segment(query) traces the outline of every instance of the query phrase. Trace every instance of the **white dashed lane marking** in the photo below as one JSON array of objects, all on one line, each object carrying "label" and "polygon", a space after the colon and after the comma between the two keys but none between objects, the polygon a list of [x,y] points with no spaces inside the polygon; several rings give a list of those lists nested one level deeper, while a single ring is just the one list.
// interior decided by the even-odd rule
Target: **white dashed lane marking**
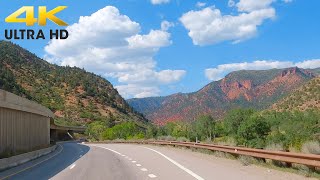
[{"label": "white dashed lane marking", "polygon": [[[93,145],[93,146],[105,149],[117,154],[123,157],[124,157],[129,160],[133,163],[137,163],[137,161],[131,160],[133,159],[125,155],[121,154],[121,153],[111,149],[105,147],[97,146]],[[152,178],[156,178],[157,176],[153,174],[148,174],[148,177]],[[149,171],[145,168],[141,168],[140,170],[144,172]],[[136,164],[137,167],[142,167],[142,165],[140,164]],[[69,168],[71,169],[75,167],[75,164],[74,164]]]},{"label": "white dashed lane marking", "polygon": [[73,164],[70,166],[70,170],[74,168],[76,165],[77,164]]},{"label": "white dashed lane marking", "polygon": [[157,176],[153,174],[152,174],[147,175],[151,178],[156,178]]},{"label": "white dashed lane marking", "polygon": [[149,170],[145,169],[147,168],[141,168],[141,171],[145,171],[144,172]]}]

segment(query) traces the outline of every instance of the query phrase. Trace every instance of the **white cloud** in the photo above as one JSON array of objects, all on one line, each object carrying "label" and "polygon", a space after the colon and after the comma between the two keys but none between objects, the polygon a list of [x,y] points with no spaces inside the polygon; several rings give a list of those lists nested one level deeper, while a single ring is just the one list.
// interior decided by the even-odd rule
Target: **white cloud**
[{"label": "white cloud", "polygon": [[285,3],[289,3],[293,2],[293,0],[281,0]]},{"label": "white cloud", "polygon": [[[238,43],[254,37],[256,36],[258,31],[258,27],[262,25],[266,20],[270,19],[274,19],[276,16],[276,10],[272,5],[279,0],[228,0],[228,7],[232,8],[235,7],[237,8],[237,13],[227,14],[222,14],[222,12],[214,6],[205,8],[198,10],[189,11],[181,16],[180,20],[185,28],[189,31],[188,35],[190,36],[194,44],[202,46],[206,45],[210,45],[220,43],[226,41],[231,41],[234,43]],[[288,3],[292,2],[292,0],[280,0],[283,2]]]},{"label": "white cloud", "polygon": [[141,87],[137,85],[131,84],[127,84],[129,85],[125,85],[115,86],[115,87],[118,91],[121,94],[125,97],[131,97],[133,93],[134,94],[133,98],[141,98],[154,96],[158,96],[160,92],[159,88],[151,86],[152,87]]},{"label": "white cloud", "polygon": [[127,39],[130,48],[154,48],[159,49],[157,48],[162,47],[167,46],[171,44],[170,38],[170,34],[168,32],[161,30],[151,30],[149,34],[145,35],[140,35],[138,34]]},{"label": "white cloud", "polygon": [[316,68],[320,67],[320,59],[315,59],[313,60],[306,60],[302,62],[299,62],[295,63],[295,66],[302,68],[309,69]]},{"label": "white cloud", "polygon": [[308,60],[300,62],[282,61],[267,61],[265,60],[250,62],[239,63],[225,64],[220,65],[215,68],[210,68],[205,70],[205,76],[210,80],[214,80],[216,81],[222,79],[224,76],[233,71],[244,70],[264,70],[276,68],[278,69],[291,67],[295,67],[306,68],[306,69],[311,68],[316,68],[320,67],[320,59],[316,59],[312,60]]},{"label": "white cloud", "polygon": [[204,2],[197,2],[196,5],[196,7],[200,8],[206,6],[206,3]]},{"label": "white cloud", "polygon": [[163,31],[167,31],[172,27],[174,27],[174,23],[166,21],[162,21],[161,26],[161,30]]},{"label": "white cloud", "polygon": [[236,4],[234,0],[229,0],[228,3],[229,8],[230,7],[234,7]]},{"label": "white cloud", "polygon": [[227,15],[222,15],[220,10],[213,7],[208,7],[198,11],[191,11],[184,14],[180,19],[185,28],[189,30],[189,35],[192,39],[194,44],[203,46],[206,45],[216,44],[225,41],[233,41],[233,43],[237,43],[254,37],[257,33],[257,27],[263,23],[266,19],[270,19],[275,17],[276,12],[273,8],[269,8],[257,10],[253,11],[249,13],[241,13],[237,16]]},{"label": "white cloud", "polygon": [[241,0],[235,5],[238,7],[238,11],[243,12],[250,12],[263,9],[270,8],[271,4],[276,0]]},{"label": "white cloud", "polygon": [[163,4],[168,3],[171,1],[169,0],[151,0],[151,3],[155,5]]},{"label": "white cloud", "polygon": [[67,27],[70,35],[68,39],[64,40],[52,40],[45,48],[46,53],[45,57],[48,61],[65,66],[76,66],[107,77],[116,78],[120,84],[118,87],[121,94],[125,97],[140,97],[150,95],[152,89],[154,94],[160,94],[159,86],[175,83],[182,79],[186,73],[184,70],[157,70],[157,64],[153,57],[158,52],[161,47],[165,47],[171,44],[170,35],[165,29],[157,30],[152,30],[147,34],[139,34],[141,28],[139,24],[133,21],[128,17],[121,14],[116,7],[108,6],[88,16],[80,17],[79,22]]}]

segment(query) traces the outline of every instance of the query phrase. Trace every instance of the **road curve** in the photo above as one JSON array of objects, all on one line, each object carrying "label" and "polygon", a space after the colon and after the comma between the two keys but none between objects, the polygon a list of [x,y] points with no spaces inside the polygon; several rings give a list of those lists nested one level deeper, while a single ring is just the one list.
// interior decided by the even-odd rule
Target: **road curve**
[{"label": "road curve", "polygon": [[99,179],[122,180],[161,179],[168,180],[190,180],[194,179],[201,180],[206,179],[210,180],[221,179],[235,180],[242,179],[250,180],[263,179],[281,179],[308,179],[304,177],[294,174],[287,173],[255,166],[244,166],[238,161],[215,157],[209,155],[175,148],[144,145],[122,144],[94,144],[86,145],[74,143],[66,143],[60,145],[58,149],[54,153],[10,170],[0,173],[0,180],[9,175],[9,179],[42,179],[65,180],[73,179],[80,180],[101,180]]}]

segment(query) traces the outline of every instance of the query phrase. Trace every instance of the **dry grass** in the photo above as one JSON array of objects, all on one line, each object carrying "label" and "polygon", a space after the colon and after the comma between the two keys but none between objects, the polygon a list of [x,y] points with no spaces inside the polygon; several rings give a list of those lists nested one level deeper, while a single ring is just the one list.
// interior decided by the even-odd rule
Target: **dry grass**
[{"label": "dry grass", "polygon": [[320,143],[317,141],[309,141],[307,142],[302,145],[302,149],[301,150],[303,153],[314,154],[320,155]]},{"label": "dry grass", "polygon": [[176,141],[181,142],[190,142],[190,140],[185,137],[180,137],[176,139]]},{"label": "dry grass", "polygon": [[170,141],[174,141],[177,139],[175,137],[169,136],[161,136],[156,139],[161,140]]},{"label": "dry grass", "polygon": [[[286,150],[284,149],[282,144],[270,144],[265,147],[266,150],[277,151],[282,151]],[[288,167],[288,164],[284,162],[274,160],[268,159],[266,159],[266,163],[281,167]]]}]

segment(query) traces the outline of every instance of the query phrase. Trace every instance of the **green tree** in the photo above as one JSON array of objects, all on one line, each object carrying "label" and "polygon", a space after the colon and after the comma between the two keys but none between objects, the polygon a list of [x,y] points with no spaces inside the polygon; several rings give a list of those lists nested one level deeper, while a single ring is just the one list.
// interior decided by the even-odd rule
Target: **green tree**
[{"label": "green tree", "polygon": [[227,133],[230,135],[234,135],[237,133],[238,129],[242,122],[243,122],[247,119],[253,114],[256,112],[252,109],[234,109],[229,112],[224,119],[224,121]]},{"label": "green tree", "polygon": [[244,144],[245,146],[258,148],[262,148],[265,146],[266,138],[271,130],[270,125],[267,123],[265,118],[259,115],[253,115],[241,123],[239,128],[237,132],[237,140],[239,144]]},{"label": "green tree", "polygon": [[215,129],[215,121],[212,116],[208,115],[202,115],[204,116],[200,116],[195,122],[195,130],[197,137],[198,137],[202,140],[209,139],[211,140],[215,135],[214,131]]},{"label": "green tree", "polygon": [[102,132],[104,132],[106,128],[105,123],[100,121],[96,121],[92,123],[91,123],[86,130],[85,134],[89,136],[90,139],[97,140],[101,140],[101,136]]}]

